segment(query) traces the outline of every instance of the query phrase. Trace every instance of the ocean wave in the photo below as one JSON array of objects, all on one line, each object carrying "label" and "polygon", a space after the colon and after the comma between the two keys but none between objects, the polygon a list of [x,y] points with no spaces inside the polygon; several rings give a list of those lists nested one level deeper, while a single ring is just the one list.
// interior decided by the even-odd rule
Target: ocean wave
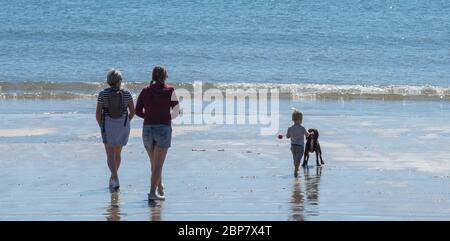
[{"label": "ocean wave", "polygon": [[[221,83],[195,82],[193,83],[174,83],[173,86],[178,89],[185,89],[191,92],[201,85],[203,91],[210,89],[217,89],[224,93],[228,90],[247,90],[278,89],[281,98],[303,98],[326,99],[368,99],[391,100],[450,100],[450,87],[431,86],[427,85],[422,86],[402,85],[344,85],[326,84],[294,83],[290,84],[286,83]],[[0,82],[0,98],[5,99],[85,99],[96,98],[99,91],[107,87],[105,83],[97,82],[35,82]],[[136,95],[149,82],[125,82],[124,87]]]},{"label": "ocean wave", "polygon": [[368,99],[391,100],[450,100],[450,87],[443,87],[426,85],[422,86],[402,85],[347,85],[325,84],[311,84],[307,83],[303,84],[278,84],[266,83],[256,84],[240,83],[234,84],[218,84],[219,88],[237,88],[246,89],[253,88],[260,89],[264,88],[267,89],[276,88],[280,90],[281,95],[288,95],[292,98],[306,98],[329,99]]}]

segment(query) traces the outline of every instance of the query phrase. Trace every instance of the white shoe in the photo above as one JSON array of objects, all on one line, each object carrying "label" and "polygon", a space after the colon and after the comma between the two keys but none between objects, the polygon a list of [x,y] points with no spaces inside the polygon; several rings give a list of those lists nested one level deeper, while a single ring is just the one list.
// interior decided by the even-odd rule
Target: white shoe
[{"label": "white shoe", "polygon": [[162,188],[157,187],[159,188],[157,188],[157,192],[159,196],[164,196],[164,186],[162,183],[161,186]]},{"label": "white shoe", "polygon": [[116,189],[120,187],[120,184],[118,179],[116,180],[115,180],[111,178],[110,177],[109,183],[109,187],[112,188]]},{"label": "white shoe", "polygon": [[148,200],[150,201],[157,200],[165,200],[165,197],[164,196],[160,196],[156,194],[150,194],[149,192],[148,196]]}]

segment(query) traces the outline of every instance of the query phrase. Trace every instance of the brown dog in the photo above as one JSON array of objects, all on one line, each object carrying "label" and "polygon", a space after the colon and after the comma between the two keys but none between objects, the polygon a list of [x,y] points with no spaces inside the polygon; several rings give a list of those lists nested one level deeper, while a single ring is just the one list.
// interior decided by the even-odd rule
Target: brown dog
[{"label": "brown dog", "polygon": [[[322,154],[320,144],[318,140],[319,136],[319,133],[317,129],[308,129],[309,135],[305,146],[304,159],[302,166],[306,168],[308,163],[309,157],[309,153],[315,152],[316,154],[316,162],[317,166],[321,166],[321,165],[325,164],[322,158]],[[319,164],[319,154],[321,162]]]}]

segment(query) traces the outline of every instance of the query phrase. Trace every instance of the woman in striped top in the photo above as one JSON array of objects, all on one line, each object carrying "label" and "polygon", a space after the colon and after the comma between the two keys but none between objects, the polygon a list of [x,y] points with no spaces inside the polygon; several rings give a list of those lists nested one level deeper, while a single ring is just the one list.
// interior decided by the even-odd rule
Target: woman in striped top
[{"label": "woman in striped top", "polygon": [[122,80],[122,75],[119,70],[111,69],[107,75],[107,82],[110,87],[103,90],[99,93],[98,98],[96,112],[96,120],[101,128],[102,138],[106,153],[108,166],[111,172],[109,183],[110,188],[117,189],[120,185],[118,175],[118,171],[121,161],[121,155],[122,147],[127,144],[130,132],[130,122],[135,114],[134,104],[130,92],[121,88]]}]

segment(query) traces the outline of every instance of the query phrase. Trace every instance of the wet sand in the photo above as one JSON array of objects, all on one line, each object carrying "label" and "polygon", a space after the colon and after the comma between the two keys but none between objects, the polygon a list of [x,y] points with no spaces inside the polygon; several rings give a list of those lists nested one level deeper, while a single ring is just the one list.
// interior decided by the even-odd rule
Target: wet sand
[{"label": "wet sand", "polygon": [[[120,173],[122,188],[117,192],[111,193],[107,186],[107,174],[106,164],[99,158],[93,158],[90,152],[95,152],[98,146],[85,147],[74,154],[59,152],[58,156],[44,157],[26,161],[25,165],[2,165],[3,174],[0,179],[4,193],[0,199],[0,219],[5,220],[423,220],[431,220],[449,219],[450,211],[449,190],[450,178],[446,176],[432,176],[412,171],[374,170],[338,165],[331,160],[325,160],[330,163],[318,169],[313,165],[306,169],[301,170],[299,178],[294,178],[291,172],[290,161],[276,158],[263,147],[257,148],[250,146],[225,147],[223,151],[217,151],[223,144],[209,142],[207,150],[202,152],[192,151],[191,145],[177,143],[177,150],[170,153],[165,167],[164,180],[166,187],[167,201],[149,203],[145,200],[149,182],[149,164],[139,145],[131,145],[124,153],[124,158]],[[45,147],[57,150],[70,150],[70,144],[48,145],[43,144],[35,146],[35,151]],[[68,161],[69,155],[75,156]]]},{"label": "wet sand", "polygon": [[[166,201],[149,203],[146,199],[149,187],[150,167],[140,136],[140,119],[132,122],[133,131],[128,144],[124,149],[122,165],[119,173],[121,185],[120,191],[111,193],[107,186],[109,175],[99,133],[91,113],[48,113],[1,113],[3,128],[0,134],[0,188],[0,220],[7,220],[450,220],[450,181],[448,145],[449,136],[445,125],[447,114],[435,117],[419,116],[408,122],[410,113],[403,108],[393,114],[385,114],[386,106],[362,112],[357,104],[346,103],[345,109],[352,109],[361,116],[342,112],[332,118],[324,114],[337,109],[335,104],[322,105],[315,103],[315,109],[303,108],[307,115],[305,126],[320,127],[322,147],[326,164],[323,168],[315,168],[315,157],[311,158],[309,168],[301,170],[299,178],[293,178],[289,141],[255,135],[260,129],[247,126],[175,126],[173,144],[165,164],[163,177],[166,188]],[[35,135],[11,130],[20,130],[31,121],[35,124],[26,131]],[[440,144],[421,145],[421,141],[438,139]],[[281,120],[282,127],[289,125],[289,115]],[[412,132],[422,127],[424,132]]]},{"label": "wet sand", "polygon": [[55,132],[56,129],[48,128],[18,128],[16,129],[0,129],[0,137],[19,137],[36,136],[49,134]]}]

